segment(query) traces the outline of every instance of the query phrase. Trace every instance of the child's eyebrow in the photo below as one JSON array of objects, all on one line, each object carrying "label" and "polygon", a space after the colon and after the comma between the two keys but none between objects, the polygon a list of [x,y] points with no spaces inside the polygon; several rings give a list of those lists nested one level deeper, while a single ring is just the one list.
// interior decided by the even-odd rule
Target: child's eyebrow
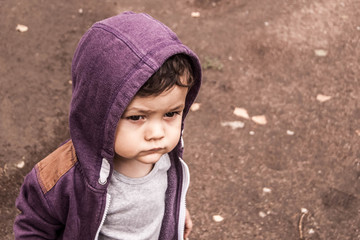
[{"label": "child's eyebrow", "polygon": [[176,111],[183,110],[185,106],[183,105],[185,104],[181,104],[171,109],[170,112],[172,111]]},{"label": "child's eyebrow", "polygon": [[129,112],[135,112],[137,114],[148,114],[154,112],[151,110],[146,110],[139,108],[134,107],[129,109],[128,109],[123,113],[125,114]]},{"label": "child's eyebrow", "polygon": [[[130,112],[135,112],[137,114],[150,114],[156,111],[149,109],[144,109],[136,107],[132,107],[128,109],[123,113],[126,114]],[[184,104],[180,104],[170,109],[164,109],[164,112],[181,111],[184,109]]]}]

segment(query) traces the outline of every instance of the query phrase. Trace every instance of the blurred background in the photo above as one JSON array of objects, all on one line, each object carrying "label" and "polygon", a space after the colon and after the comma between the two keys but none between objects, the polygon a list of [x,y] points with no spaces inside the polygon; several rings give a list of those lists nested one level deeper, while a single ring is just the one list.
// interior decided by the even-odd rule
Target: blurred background
[{"label": "blurred background", "polygon": [[124,11],[146,12],[164,23],[174,30],[182,41],[196,52],[201,59],[204,77],[202,90],[187,119],[185,131],[185,160],[190,167],[191,182],[187,203],[195,225],[189,239],[360,239],[360,0],[283,0],[277,1],[255,0],[194,0],[176,1],[154,0],[81,0],[77,1],[13,0],[1,0],[0,18],[0,239],[13,239],[12,224],[17,211],[13,205],[24,177],[34,165],[69,137],[68,116],[72,85],[70,69],[73,53],[80,38],[93,23]]}]

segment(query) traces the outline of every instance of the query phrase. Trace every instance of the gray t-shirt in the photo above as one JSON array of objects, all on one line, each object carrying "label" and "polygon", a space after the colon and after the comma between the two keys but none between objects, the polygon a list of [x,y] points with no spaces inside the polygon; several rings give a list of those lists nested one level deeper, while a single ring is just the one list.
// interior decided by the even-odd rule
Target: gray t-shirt
[{"label": "gray t-shirt", "polygon": [[99,240],[117,239],[128,240],[154,239],[158,239],[160,232],[165,206],[165,194],[167,187],[167,171],[170,167],[170,160],[168,154],[164,154],[154,166],[149,174],[141,178],[130,178],[114,171],[109,184],[108,192],[111,196],[110,206],[104,223],[100,231]]}]

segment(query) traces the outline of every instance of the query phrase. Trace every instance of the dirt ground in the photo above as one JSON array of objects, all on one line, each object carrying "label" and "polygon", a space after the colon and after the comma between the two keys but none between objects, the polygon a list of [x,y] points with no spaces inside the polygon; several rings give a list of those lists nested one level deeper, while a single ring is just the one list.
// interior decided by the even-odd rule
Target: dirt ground
[{"label": "dirt ground", "polygon": [[[360,239],[360,13],[360,0],[287,0],[277,1],[255,0],[192,0],[182,1],[148,0],[81,0],[77,1],[13,0],[1,0],[0,15],[0,181],[0,239],[13,239],[12,230],[13,219],[17,213],[14,203],[25,174],[40,160],[69,137],[67,124],[71,89],[70,65],[75,46],[82,35],[94,22],[127,10],[148,13],[171,27],[185,43],[198,53],[203,65],[204,74],[202,91],[197,100],[201,107],[188,116],[185,132],[185,158],[191,170],[191,185],[187,202],[195,225],[190,239],[282,239]],[[246,109],[250,119],[237,116],[233,113],[236,107]],[[17,24],[28,26],[27,32],[15,31]],[[238,128],[226,126],[240,120]],[[200,17],[192,17],[191,12],[200,12]],[[256,123],[257,119],[263,120],[262,124]]]}]

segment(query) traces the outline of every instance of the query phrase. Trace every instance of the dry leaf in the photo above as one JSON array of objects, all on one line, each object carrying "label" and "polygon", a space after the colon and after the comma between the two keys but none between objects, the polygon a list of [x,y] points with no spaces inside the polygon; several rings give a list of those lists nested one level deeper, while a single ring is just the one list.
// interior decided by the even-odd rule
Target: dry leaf
[{"label": "dry leaf", "polygon": [[333,97],[330,96],[322,95],[323,94],[318,94],[316,98],[319,102],[324,102],[329,100]]},{"label": "dry leaf", "polygon": [[221,216],[219,215],[215,215],[214,214],[213,219],[215,222],[220,222],[224,220],[225,219]]},{"label": "dry leaf", "polygon": [[254,116],[250,119],[253,119],[251,120],[258,124],[263,125],[267,124],[267,121],[265,116],[263,115],[257,115],[259,116]]},{"label": "dry leaf", "polygon": [[25,166],[25,162],[23,161],[19,161],[21,162],[18,162],[15,166],[20,169],[21,169]]},{"label": "dry leaf", "polygon": [[238,108],[236,107],[233,112],[235,115],[243,118],[248,119],[250,118],[246,109],[242,108]]},{"label": "dry leaf", "polygon": [[28,27],[24,25],[20,24],[19,23],[16,27],[16,30],[20,32],[24,32],[28,31]]},{"label": "dry leaf", "polygon": [[191,17],[196,18],[200,17],[200,12],[192,12],[191,15]]},{"label": "dry leaf", "polygon": [[328,51],[322,49],[318,49],[314,51],[316,56],[323,57],[327,56],[328,52]]},{"label": "dry leaf", "polygon": [[200,108],[201,104],[199,103],[196,103],[192,104],[192,105],[190,109],[192,110],[190,111],[198,111]]},{"label": "dry leaf", "polygon": [[234,130],[238,128],[242,128],[246,125],[243,122],[239,121],[230,121],[226,122],[221,122],[221,126],[225,127],[228,126],[232,128]]}]

